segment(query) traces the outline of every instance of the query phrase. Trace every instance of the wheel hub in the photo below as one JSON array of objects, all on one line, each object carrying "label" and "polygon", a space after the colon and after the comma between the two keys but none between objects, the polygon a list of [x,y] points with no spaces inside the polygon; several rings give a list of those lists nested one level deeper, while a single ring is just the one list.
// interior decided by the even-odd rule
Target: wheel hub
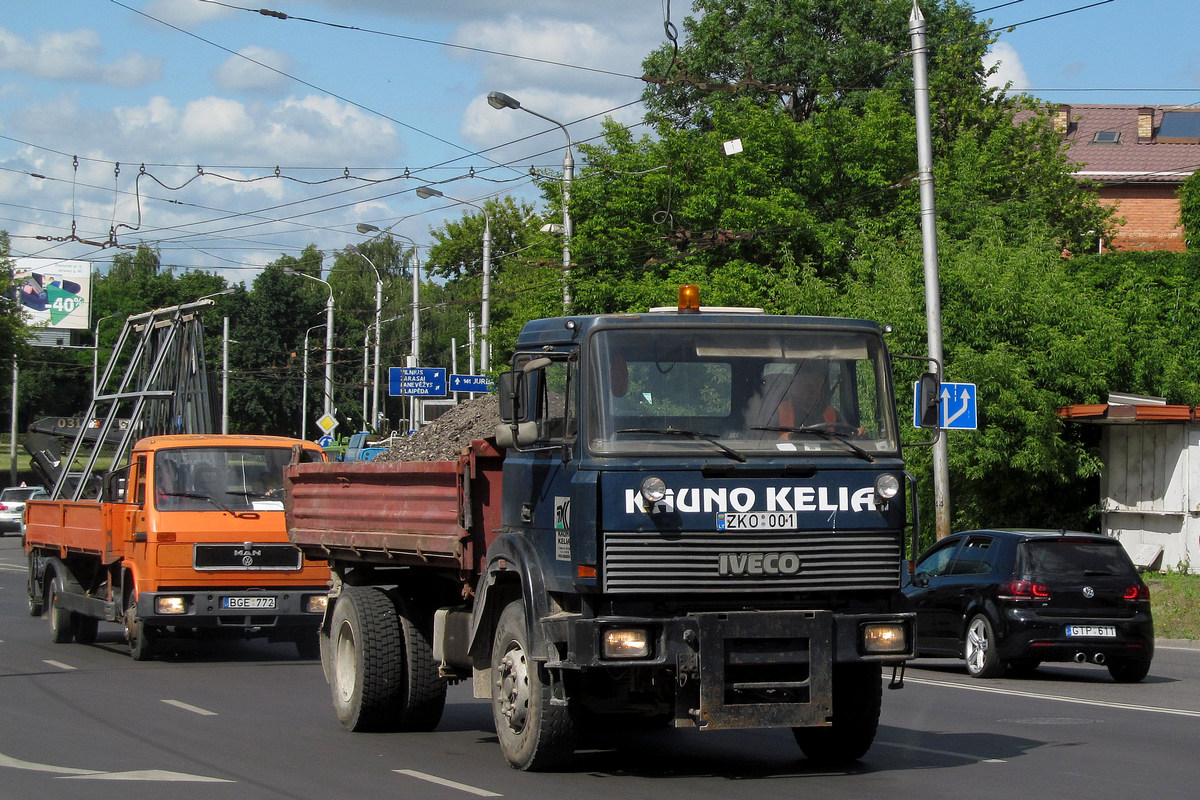
[{"label": "wheel hub", "polygon": [[521,647],[514,647],[505,653],[497,668],[497,686],[499,690],[498,701],[500,713],[508,722],[509,727],[516,732],[523,729],[527,721],[530,695],[528,661]]}]

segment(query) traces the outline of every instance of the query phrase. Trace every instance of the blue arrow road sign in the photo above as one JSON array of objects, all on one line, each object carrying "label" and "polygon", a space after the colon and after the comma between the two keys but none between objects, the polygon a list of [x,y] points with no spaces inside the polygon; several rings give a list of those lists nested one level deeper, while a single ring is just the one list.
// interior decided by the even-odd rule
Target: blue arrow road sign
[{"label": "blue arrow road sign", "polygon": [[390,367],[389,372],[389,396],[445,397],[447,393],[446,368],[414,367]]},{"label": "blue arrow road sign", "polygon": [[[972,383],[960,383],[942,382],[940,392],[939,417],[939,427],[948,430],[977,430],[977,392],[976,385]],[[914,382],[914,407],[913,426],[919,428],[919,422],[917,418],[918,394],[917,384]]]},{"label": "blue arrow road sign", "polygon": [[450,391],[459,392],[489,392],[493,390],[492,382],[487,376],[463,374],[456,374],[452,373],[450,376]]}]

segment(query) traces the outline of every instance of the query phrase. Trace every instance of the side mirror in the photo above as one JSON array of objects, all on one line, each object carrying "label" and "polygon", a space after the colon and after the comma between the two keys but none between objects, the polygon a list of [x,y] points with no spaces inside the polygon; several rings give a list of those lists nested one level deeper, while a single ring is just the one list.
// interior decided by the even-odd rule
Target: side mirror
[{"label": "side mirror", "polygon": [[926,372],[921,375],[919,380],[917,417],[920,427],[936,429],[940,427],[941,416],[940,411],[940,380],[936,373]]},{"label": "side mirror", "polygon": [[507,371],[498,376],[497,386],[498,409],[501,420],[507,423],[522,421],[525,416],[526,373]]}]

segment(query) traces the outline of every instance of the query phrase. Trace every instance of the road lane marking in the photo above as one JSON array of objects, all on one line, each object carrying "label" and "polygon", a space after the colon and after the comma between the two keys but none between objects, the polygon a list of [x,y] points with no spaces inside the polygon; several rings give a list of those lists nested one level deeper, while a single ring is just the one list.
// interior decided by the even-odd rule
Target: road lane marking
[{"label": "road lane marking", "polygon": [[1035,699],[1050,700],[1089,706],[1158,713],[1196,718],[1200,718],[1200,711],[1159,707],[1070,697],[995,687],[966,685],[953,682],[932,680],[907,676],[904,681],[918,684],[971,691],[998,694]]},{"label": "road lane marking", "polygon": [[75,667],[58,661],[46,659],[42,661],[43,663],[65,670],[74,670],[77,668]]},{"label": "road lane marking", "polygon": [[176,700],[164,699],[163,703],[197,714],[207,716],[214,716],[218,713]]},{"label": "road lane marking", "polygon": [[37,772],[51,773],[65,779],[117,780],[132,781],[212,782],[236,782],[225,779],[160,770],[144,770],[113,772],[66,767],[20,760],[0,753],[0,767],[4,767]]},{"label": "road lane marking", "polygon": [[392,770],[399,774],[412,777],[442,786],[455,789],[481,797],[502,797],[503,795],[446,779],[417,771],[404,769]]},{"label": "road lane marking", "polygon": [[963,759],[983,763],[1007,763],[1006,759],[986,758],[965,752],[949,751],[930,748],[900,743],[878,740],[873,744],[944,756]]}]

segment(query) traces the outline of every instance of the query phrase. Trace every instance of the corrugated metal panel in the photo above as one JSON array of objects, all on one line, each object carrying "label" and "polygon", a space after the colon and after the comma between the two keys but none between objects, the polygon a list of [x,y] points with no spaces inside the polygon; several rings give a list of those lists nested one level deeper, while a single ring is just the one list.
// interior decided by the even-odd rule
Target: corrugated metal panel
[{"label": "corrugated metal panel", "polygon": [[[604,591],[610,593],[672,594],[698,592],[755,592],[806,591],[831,589],[868,590],[897,588],[900,553],[897,537],[878,532],[839,531],[835,533],[785,532],[733,534],[728,532],[696,532],[667,537],[639,532],[605,532],[604,537]],[[721,574],[722,555],[768,554],[793,554],[798,558],[799,570],[789,575]]]}]

